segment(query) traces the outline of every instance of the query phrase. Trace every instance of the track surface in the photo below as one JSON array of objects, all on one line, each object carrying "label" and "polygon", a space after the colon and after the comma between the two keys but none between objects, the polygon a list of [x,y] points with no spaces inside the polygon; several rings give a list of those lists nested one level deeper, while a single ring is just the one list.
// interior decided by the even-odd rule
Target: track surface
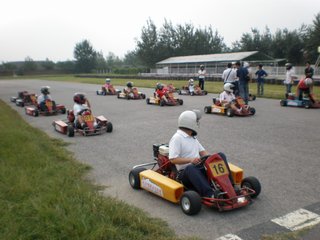
[{"label": "track surface", "polygon": [[[59,138],[71,143],[67,148],[73,152],[78,160],[88,164],[93,167],[89,177],[98,183],[109,187],[103,193],[117,198],[142,209],[153,217],[163,218],[180,236],[195,236],[205,239],[214,239],[227,234],[241,232],[262,225],[272,219],[283,215],[287,213],[319,202],[320,183],[319,176],[319,154],[320,132],[319,124],[320,110],[312,109],[281,107],[278,100],[258,99],[249,104],[257,109],[254,117],[236,117],[230,118],[219,115],[210,115],[204,114],[202,118],[198,137],[203,146],[210,152],[224,152],[227,156],[229,161],[243,168],[246,176],[256,176],[262,184],[262,192],[253,204],[245,208],[230,212],[219,213],[215,210],[204,207],[198,216],[189,217],[183,214],[179,206],[166,201],[144,191],[133,190],[128,183],[128,174],[132,166],[147,162],[152,162],[152,143],[167,143],[177,128],[177,118],[183,110],[202,109],[209,104],[216,95],[210,94],[206,96],[180,96],[184,101],[184,106],[164,107],[149,105],[143,100],[124,100],[118,99],[114,96],[98,96],[94,93],[101,86],[97,85],[31,80],[0,80],[0,98],[6,102],[16,110],[32,125],[44,131],[52,137]],[[62,115],[47,117],[42,116],[35,118],[24,114],[24,109],[15,106],[10,100],[10,96],[16,96],[18,91],[25,90],[39,94],[42,85],[49,85],[51,89],[51,94],[55,101],[64,105],[70,109],[73,105],[72,97],[75,92],[86,92],[95,115],[103,115],[111,120],[115,129],[111,134],[107,133],[100,136],[88,137],[77,136],[72,138],[56,133],[51,125],[53,120],[66,118]],[[152,95],[152,89],[138,89],[148,96]]]}]

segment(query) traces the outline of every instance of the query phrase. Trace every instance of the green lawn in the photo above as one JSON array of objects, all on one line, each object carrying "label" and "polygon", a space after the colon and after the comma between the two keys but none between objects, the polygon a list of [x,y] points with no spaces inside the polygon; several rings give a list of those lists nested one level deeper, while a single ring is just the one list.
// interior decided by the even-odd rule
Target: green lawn
[{"label": "green lawn", "polygon": [[102,187],[95,186],[85,179],[86,173],[90,170],[88,166],[76,162],[71,154],[64,149],[65,143],[59,140],[50,138],[44,133],[23,121],[20,115],[0,100],[0,131],[2,136],[0,142],[0,239],[12,240],[21,239],[130,239],[178,239],[164,221],[148,217],[143,211],[115,199],[102,196],[99,192]]},{"label": "green lawn", "polygon": [[[45,75],[41,76],[27,76],[12,78],[12,77],[8,79],[37,79],[57,81],[75,82],[96,84],[100,85],[104,84],[105,80],[104,78],[96,78],[76,77],[72,75],[58,75],[56,76]],[[154,88],[159,80],[126,79],[118,78],[112,78],[112,84],[116,86],[125,86],[126,82],[130,81],[134,82],[134,85],[138,87]],[[284,98],[285,88],[283,85],[269,84],[265,84],[265,88],[264,97],[267,98],[280,99]],[[223,82],[212,82],[207,81],[205,84],[205,88],[208,92],[217,94],[223,91]],[[184,85],[186,85],[188,81],[172,80],[162,80],[161,82],[165,84],[172,83],[175,87],[180,88]],[[252,94],[256,95],[257,89],[256,83],[251,83],[249,87]],[[314,93],[317,99],[320,99],[320,86],[314,86]],[[295,85],[291,90],[295,91]]]}]

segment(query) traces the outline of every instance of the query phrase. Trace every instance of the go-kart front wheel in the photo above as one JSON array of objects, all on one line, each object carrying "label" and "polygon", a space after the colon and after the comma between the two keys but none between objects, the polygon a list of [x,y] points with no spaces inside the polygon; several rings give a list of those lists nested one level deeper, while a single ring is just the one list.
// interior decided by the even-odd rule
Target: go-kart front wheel
[{"label": "go-kart front wheel", "polygon": [[251,107],[250,106],[249,112],[250,110],[251,115],[255,115],[256,111],[255,108]]},{"label": "go-kart front wheel", "polygon": [[184,100],[180,99],[178,100],[180,105],[183,105],[183,101]]},{"label": "go-kart front wheel", "polygon": [[227,108],[226,111],[226,115],[229,117],[233,117],[234,115],[234,113],[232,109],[231,108]]},{"label": "go-kart front wheel", "polygon": [[75,134],[74,128],[70,123],[67,127],[67,136],[70,137],[74,137],[74,132]]},{"label": "go-kart front wheel", "polygon": [[113,126],[111,122],[107,122],[106,127],[106,132],[112,132],[113,128]]},{"label": "go-kart front wheel", "polygon": [[211,106],[207,106],[204,108],[204,112],[208,114],[211,113],[212,107]]},{"label": "go-kart front wheel", "polygon": [[197,192],[193,191],[187,191],[185,192],[184,192],[180,199],[180,205],[183,212],[188,215],[194,215],[200,212],[202,205],[201,198],[200,196]]},{"label": "go-kart front wheel", "polygon": [[287,106],[287,101],[285,100],[281,100],[280,102],[280,106]]},{"label": "go-kart front wheel", "polygon": [[129,182],[131,187],[135,189],[141,189],[140,182],[140,175],[139,177],[140,172],[145,171],[143,170],[147,170],[145,168],[141,167],[137,168],[135,168],[130,171],[129,176]]},{"label": "go-kart front wheel", "polygon": [[255,191],[255,194],[251,195],[252,198],[255,198],[260,194],[261,190],[261,185],[258,179],[252,176],[250,177],[248,177],[244,178],[241,184],[242,189],[243,188],[247,188],[251,189]]}]

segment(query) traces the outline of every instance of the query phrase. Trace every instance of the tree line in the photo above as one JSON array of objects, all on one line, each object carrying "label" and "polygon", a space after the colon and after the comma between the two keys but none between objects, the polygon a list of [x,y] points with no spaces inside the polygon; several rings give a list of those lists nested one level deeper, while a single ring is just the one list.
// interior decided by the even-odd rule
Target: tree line
[{"label": "tree line", "polygon": [[[222,36],[212,26],[201,28],[197,28],[190,24],[178,24],[174,26],[170,21],[165,20],[162,26],[158,29],[151,19],[147,20],[146,26],[142,27],[140,38],[137,40],[135,49],[127,52],[122,60],[110,51],[106,57],[102,52],[97,52],[88,40],[84,40],[76,44],[74,48],[74,57],[75,61],[69,61],[54,63],[48,59],[40,64],[42,69],[50,70],[57,69],[63,72],[88,73],[93,72],[128,74],[134,74],[140,72],[147,72],[150,68],[154,68],[156,63],[169,57],[233,52],[250,51],[259,51],[272,57],[278,59],[285,59],[290,62],[297,65],[303,65],[305,61],[315,62],[319,54],[318,51],[320,35],[320,13],[318,13],[310,25],[303,24],[297,29],[292,30],[284,29],[278,29],[275,33],[271,33],[270,29],[266,26],[262,33],[256,28],[252,28],[251,32],[243,33],[239,40],[232,43],[230,47],[226,45]],[[39,66],[28,56],[20,70],[27,72],[36,70]],[[0,71],[8,70],[15,71],[17,67],[9,63],[3,63],[0,66]]]}]

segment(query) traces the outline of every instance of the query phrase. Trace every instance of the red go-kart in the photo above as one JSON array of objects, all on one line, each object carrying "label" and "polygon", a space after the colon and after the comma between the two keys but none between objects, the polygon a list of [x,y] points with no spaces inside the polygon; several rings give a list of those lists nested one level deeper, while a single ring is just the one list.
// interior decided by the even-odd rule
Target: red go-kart
[{"label": "red go-kart", "polygon": [[82,121],[84,122],[84,127],[79,126],[75,120],[74,112],[70,109],[67,113],[68,117],[65,121],[61,120],[57,120],[52,123],[53,126],[55,130],[70,137],[72,137],[77,133],[84,136],[96,135],[101,134],[105,132],[112,132],[113,128],[113,126],[111,122],[106,118],[104,116],[100,116],[94,117],[92,113],[89,109],[85,109],[81,114]]},{"label": "red go-kart", "polygon": [[41,106],[36,102],[35,101],[34,106],[29,106],[25,107],[25,113],[28,115],[34,116],[36,117],[40,115],[48,116],[53,115],[55,115],[59,113],[64,114],[66,113],[66,109],[64,105],[54,103],[56,102],[49,99],[47,99],[46,101],[45,99],[45,104],[42,106]]},{"label": "red go-kart", "polygon": [[17,105],[15,106],[23,107],[29,105],[35,105],[37,102],[37,95],[33,93],[29,93],[28,91],[22,91],[18,92],[18,97],[12,97],[11,96],[10,101],[15,103]]},{"label": "red go-kart", "polygon": [[155,162],[141,164],[134,167],[129,174],[129,182],[132,188],[137,189],[144,189],[169,201],[175,203],[179,203],[183,212],[188,215],[195,215],[200,211],[203,204],[209,207],[217,208],[220,211],[226,211],[248,206],[252,201],[252,199],[257,197],[261,191],[261,185],[257,178],[253,177],[249,177],[243,178],[243,170],[236,166],[223,160],[219,154],[215,154],[203,157],[201,164],[204,164],[207,174],[208,181],[212,188],[215,196],[211,198],[206,197],[202,197],[195,191],[191,189],[187,189],[179,180],[179,176],[174,165],[168,160],[168,146],[163,144],[154,144],[153,149]]}]

